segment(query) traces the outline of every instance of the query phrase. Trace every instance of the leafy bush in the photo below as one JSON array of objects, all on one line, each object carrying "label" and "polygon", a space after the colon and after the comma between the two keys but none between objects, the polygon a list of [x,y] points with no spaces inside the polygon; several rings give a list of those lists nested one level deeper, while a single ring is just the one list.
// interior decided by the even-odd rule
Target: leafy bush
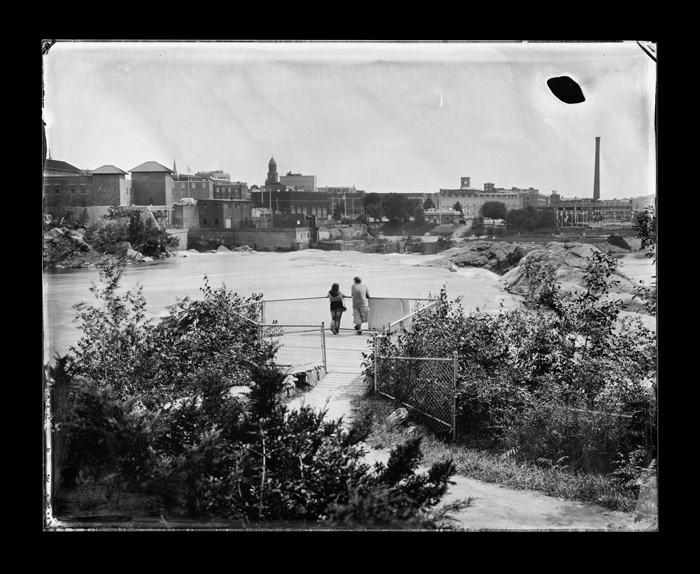
[{"label": "leafy bush", "polygon": [[143,221],[141,210],[123,207],[110,207],[108,213],[104,216],[105,222],[97,223],[87,227],[86,239],[98,252],[111,252],[114,246],[127,241],[132,248],[146,256],[159,257],[179,245],[179,239],[169,234],[165,230],[161,229],[150,219]]},{"label": "leafy bush", "polygon": [[113,262],[100,271],[101,287],[93,283],[90,289],[101,304],[93,305],[83,302],[76,305],[77,315],[76,319],[83,334],[75,347],[71,347],[72,356],[68,367],[72,376],[86,378],[99,388],[109,388],[115,396],[123,399],[136,396],[147,405],[163,404],[192,393],[202,378],[218,375],[230,386],[247,384],[250,380],[250,366],[266,360],[275,351],[271,346],[260,341],[256,322],[260,295],[244,298],[229,292],[223,287],[212,290],[205,276],[202,301],[195,301],[186,297],[168,308],[169,314],[157,324],[145,317],[146,303],[140,286],[129,290],[122,296],[117,293],[123,270]]},{"label": "leafy bush", "polygon": [[[246,300],[224,289],[211,289],[205,279],[202,301],[183,299],[169,309],[170,313],[158,324],[145,319],[145,304],[140,288],[118,295],[121,268],[110,266],[101,271],[102,286],[90,288],[101,304],[76,306],[83,334],[77,348],[50,372],[51,384],[61,389],[61,413],[56,412],[54,431],[64,446],[60,493],[85,492],[92,496],[91,503],[117,507],[122,496],[137,497],[143,512],[174,517],[239,519],[243,522],[273,520],[315,521],[328,519],[332,525],[367,519],[374,524],[428,519],[422,513],[436,504],[446,489],[454,469],[450,462],[434,465],[426,474],[415,474],[420,453],[419,443],[414,441],[395,451],[388,465],[371,468],[362,461],[362,429],[346,431],[339,420],[329,420],[309,406],[290,412],[280,399],[284,375],[274,363],[275,348],[260,342],[257,333],[258,294]],[[244,385],[251,388],[245,399],[229,393],[233,385]]]},{"label": "leafy bush", "polygon": [[[479,312],[465,313],[459,300],[449,301],[444,289],[433,299],[435,304],[429,311],[415,315],[411,330],[378,340],[382,356],[423,357],[450,357],[456,352],[459,356],[457,411],[459,433],[468,439],[492,444],[504,449],[514,449],[521,458],[548,464],[566,462],[570,467],[608,470],[618,453],[628,453],[642,446],[647,447],[647,464],[654,455],[655,443],[650,438],[655,427],[656,337],[637,320],[621,320],[621,302],[607,296],[617,260],[595,251],[586,269],[585,288],[581,293],[565,294],[555,281],[554,270],[545,260],[531,263],[526,270],[530,280],[530,290],[520,308],[495,314]],[[425,394],[426,385],[414,387],[412,393]],[[365,374],[371,378],[373,366],[367,359]]]}]

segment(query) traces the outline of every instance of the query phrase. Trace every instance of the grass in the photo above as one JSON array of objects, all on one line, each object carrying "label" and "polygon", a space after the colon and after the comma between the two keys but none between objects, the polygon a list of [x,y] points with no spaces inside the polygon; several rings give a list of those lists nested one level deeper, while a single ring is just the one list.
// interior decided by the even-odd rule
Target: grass
[{"label": "grass", "polygon": [[427,466],[439,461],[452,458],[459,475],[519,490],[532,490],[553,497],[598,505],[615,511],[634,512],[637,502],[637,496],[610,477],[599,474],[589,474],[555,466],[545,467],[519,460],[511,453],[472,448],[464,444],[443,442],[425,427],[411,418],[402,426],[391,426],[386,420],[396,407],[390,400],[369,395],[355,398],[352,403],[353,418],[357,426],[361,428],[367,444],[375,449],[388,449],[419,433],[422,437],[423,464]]}]

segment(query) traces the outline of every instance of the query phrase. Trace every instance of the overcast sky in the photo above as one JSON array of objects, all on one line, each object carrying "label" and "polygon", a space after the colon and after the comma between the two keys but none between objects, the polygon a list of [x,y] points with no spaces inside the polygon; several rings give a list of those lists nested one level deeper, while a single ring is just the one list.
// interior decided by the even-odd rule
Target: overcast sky
[{"label": "overcast sky", "polygon": [[[498,187],[534,187],[548,194],[553,188],[566,197],[592,197],[596,135],[601,137],[601,199],[641,196],[655,193],[655,138],[653,121],[656,63],[634,42],[594,44],[455,43],[173,42],[57,42],[43,58],[44,114],[51,157],[88,170],[109,163],[127,171],[146,161],[156,161],[172,169],[174,160],[180,173],[222,169],[234,179],[262,186],[271,156],[275,158],[280,176],[290,172],[316,175],[318,186],[353,186],[371,192],[435,192],[442,188],[459,188],[461,176],[470,176],[473,188],[492,181]],[[565,105],[552,94],[546,82],[550,77],[568,75],[581,86],[586,102]]]}]

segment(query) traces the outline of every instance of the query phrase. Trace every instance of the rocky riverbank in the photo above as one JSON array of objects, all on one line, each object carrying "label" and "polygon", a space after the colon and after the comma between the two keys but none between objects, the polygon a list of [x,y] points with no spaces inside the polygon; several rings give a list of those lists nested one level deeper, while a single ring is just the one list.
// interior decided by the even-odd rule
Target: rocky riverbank
[{"label": "rocky riverbank", "polygon": [[[112,261],[118,261],[128,264],[153,261],[153,257],[148,257],[133,249],[131,245],[125,241],[115,243],[104,251],[99,251],[86,240],[86,230],[82,228],[74,229],[63,227],[55,227],[46,231],[43,235],[42,267],[46,269],[55,268],[95,268],[102,267]],[[166,256],[170,256],[169,251]]]},{"label": "rocky riverbank", "polygon": [[[574,292],[583,290],[583,280],[588,259],[595,250],[613,255],[631,252],[640,249],[639,241],[632,238],[619,238],[612,235],[609,240],[596,245],[578,242],[551,242],[546,244],[528,243],[513,243],[494,241],[478,241],[444,251],[440,258],[421,264],[424,266],[449,269],[454,272],[463,267],[480,267],[501,275],[500,281],[507,292],[520,295],[525,294],[529,285],[525,269],[528,261],[547,259],[556,269],[555,277],[559,282],[563,291]],[[627,311],[645,312],[642,301],[635,297],[636,283],[625,276],[624,270],[618,270],[610,279],[610,297],[622,300]]]},{"label": "rocky riverbank", "polygon": [[[501,277],[500,281],[508,292],[516,294],[524,294],[528,292],[529,282],[525,270],[528,263],[532,261],[545,260],[556,268],[555,277],[564,292],[585,292],[584,283],[585,269],[593,252],[602,250],[593,245],[582,243],[562,243],[552,242],[542,248],[531,250],[520,260],[517,266],[506,273]],[[618,270],[607,279],[610,291],[606,297],[622,300],[626,311],[644,312],[643,302],[635,296],[636,284],[626,276],[622,270]]]}]

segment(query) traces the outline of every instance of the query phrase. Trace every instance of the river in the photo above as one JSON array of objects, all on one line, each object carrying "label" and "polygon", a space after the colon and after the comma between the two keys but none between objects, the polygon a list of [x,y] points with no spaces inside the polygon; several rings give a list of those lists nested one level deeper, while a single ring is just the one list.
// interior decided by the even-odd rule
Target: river
[{"label": "river", "polygon": [[[336,281],[347,295],[354,277],[360,276],[374,297],[422,298],[438,293],[444,285],[450,299],[462,296],[464,309],[497,310],[501,304],[507,309],[517,305],[519,298],[505,292],[499,282],[499,275],[481,268],[465,268],[455,272],[439,268],[423,267],[419,264],[441,257],[438,255],[400,254],[368,254],[352,251],[323,251],[311,249],[287,253],[261,252],[238,252],[207,254],[181,252],[181,256],[126,267],[121,280],[121,293],[139,284],[142,288],[149,318],[166,314],[166,307],[187,296],[201,300],[205,275],[213,289],[225,284],[226,288],[243,296],[261,292],[266,299],[324,296]],[[65,354],[79,339],[81,333],[74,322],[75,312],[73,306],[81,301],[96,302],[89,288],[92,282],[99,282],[99,271],[95,269],[60,269],[43,272],[43,346],[45,362],[52,361],[56,353]],[[621,257],[622,271],[632,278],[649,282],[653,273],[652,261],[632,252]]]}]

